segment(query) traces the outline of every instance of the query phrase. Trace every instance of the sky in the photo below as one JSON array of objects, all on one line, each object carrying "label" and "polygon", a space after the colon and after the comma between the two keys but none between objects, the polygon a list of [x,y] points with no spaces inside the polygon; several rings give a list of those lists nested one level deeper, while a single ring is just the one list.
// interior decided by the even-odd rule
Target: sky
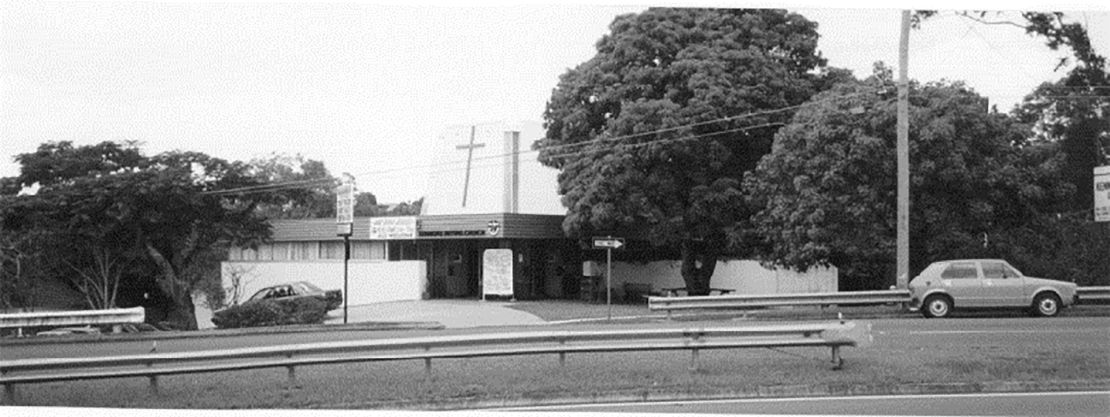
[{"label": "sky", "polygon": [[[851,69],[858,78],[869,75],[875,61],[897,66],[900,11],[862,3],[837,3],[835,10],[815,1],[771,2],[635,2],[616,0],[603,3],[580,1],[568,3],[494,2],[449,6],[434,2],[138,2],[0,2],[0,177],[19,175],[13,157],[51,141],[71,141],[78,145],[134,139],[148,155],[171,150],[197,151],[227,159],[245,161],[281,153],[323,161],[332,174],[353,173],[360,191],[374,192],[380,202],[414,201],[425,194],[427,172],[449,161],[431,161],[431,144],[446,127],[502,121],[539,121],[560,75],[595,55],[594,45],[617,15],[640,12],[650,5],[785,7],[819,23],[819,49],[830,65]],[[980,24],[946,13],[910,33],[909,76],[917,81],[962,80],[1005,112],[1040,83],[1063,77],[1063,70],[1053,71],[1058,59],[1071,51],[1051,51],[1042,41],[1013,26]],[[1052,7],[1087,26],[1097,53],[1110,56],[1110,7],[1091,2],[1055,3]],[[918,9],[1000,9],[989,3],[968,1],[919,3]],[[1049,10],[1042,3],[1004,2],[1007,9]]]}]

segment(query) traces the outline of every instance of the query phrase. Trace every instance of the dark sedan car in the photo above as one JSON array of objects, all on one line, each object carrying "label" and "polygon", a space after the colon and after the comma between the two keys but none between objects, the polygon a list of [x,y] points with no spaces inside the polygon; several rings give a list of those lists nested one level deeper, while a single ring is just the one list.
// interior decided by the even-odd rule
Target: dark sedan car
[{"label": "dark sedan car", "polygon": [[261,289],[245,301],[244,304],[260,300],[269,299],[280,301],[288,300],[305,297],[315,297],[326,303],[328,312],[337,308],[342,304],[342,292],[339,290],[332,290],[326,291],[321,289],[310,283],[301,281],[276,285]]}]

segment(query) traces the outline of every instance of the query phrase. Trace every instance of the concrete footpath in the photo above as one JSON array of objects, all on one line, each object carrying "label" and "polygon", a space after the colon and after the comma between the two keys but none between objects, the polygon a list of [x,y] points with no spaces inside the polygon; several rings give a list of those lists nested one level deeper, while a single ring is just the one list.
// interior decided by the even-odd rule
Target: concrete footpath
[{"label": "concrete footpath", "polygon": [[[463,300],[423,300],[419,301],[402,301],[370,304],[357,306],[348,306],[348,323],[381,322],[437,322],[448,328],[466,328],[470,327],[532,325],[546,323],[539,316],[507,307],[510,303],[506,302]],[[325,324],[343,324],[343,307],[328,313]]]}]

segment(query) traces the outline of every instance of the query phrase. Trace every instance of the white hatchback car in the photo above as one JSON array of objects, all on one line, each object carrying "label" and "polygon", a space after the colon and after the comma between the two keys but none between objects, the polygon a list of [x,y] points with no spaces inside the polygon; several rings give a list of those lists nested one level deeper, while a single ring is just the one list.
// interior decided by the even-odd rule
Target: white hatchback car
[{"label": "white hatchback car", "polygon": [[1004,260],[994,259],[945,260],[932,263],[909,283],[911,294],[911,309],[920,309],[925,317],[944,317],[949,315],[954,308],[967,309],[1006,308],[1028,308],[1032,314],[1040,316],[1055,316],[1060,309],[1073,305],[1077,300],[1077,285],[1073,283],[1025,276]]}]

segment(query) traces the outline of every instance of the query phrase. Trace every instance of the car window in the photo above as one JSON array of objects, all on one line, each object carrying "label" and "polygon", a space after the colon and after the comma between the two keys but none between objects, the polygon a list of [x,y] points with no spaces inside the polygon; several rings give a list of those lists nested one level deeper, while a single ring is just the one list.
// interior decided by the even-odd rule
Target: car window
[{"label": "car window", "polygon": [[324,291],[310,283],[306,282],[302,282],[298,285],[303,289],[304,293],[322,292]]},{"label": "car window", "polygon": [[1004,264],[1000,262],[982,262],[983,277],[987,279],[1000,279],[1012,277],[1013,273],[1008,275]]},{"label": "car window", "polygon": [[1010,266],[1003,263],[1003,267],[1007,278],[1017,278],[1022,276],[1022,274],[1018,271]]},{"label": "car window", "polygon": [[974,262],[957,262],[949,265],[941,275],[941,278],[946,279],[974,279],[978,277],[978,274],[976,266]]},{"label": "car window", "polygon": [[268,289],[264,289],[257,292],[248,299],[248,301],[254,301],[263,299],[268,298],[271,291],[271,289],[267,288]]}]

